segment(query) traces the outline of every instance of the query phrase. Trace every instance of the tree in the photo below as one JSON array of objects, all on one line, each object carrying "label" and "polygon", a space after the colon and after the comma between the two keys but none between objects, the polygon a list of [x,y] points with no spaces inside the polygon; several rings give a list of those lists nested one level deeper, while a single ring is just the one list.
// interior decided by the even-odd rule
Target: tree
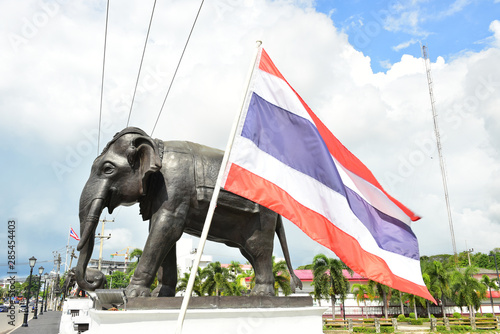
[{"label": "tree", "polygon": [[136,268],[141,257],[143,252],[141,249],[137,248],[136,248],[130,253],[129,258],[131,260],[132,260],[135,258],[137,260],[133,262],[128,264],[126,271],[130,278],[132,276],[135,271]]},{"label": "tree", "polygon": [[110,288],[113,289],[118,289],[127,287],[129,282],[128,275],[121,271],[117,270],[116,270],[110,275],[106,275],[106,278]]},{"label": "tree", "polygon": [[[193,293],[197,295],[198,296],[202,296],[203,294],[202,290],[201,273],[201,269],[202,268],[198,267],[193,287]],[[185,292],[187,288],[190,276],[190,272],[188,273],[184,273],[182,277],[179,280],[176,288],[176,292]]]},{"label": "tree", "polygon": [[218,261],[207,264],[209,265],[201,271],[201,277],[203,281],[202,286],[202,290],[204,294],[208,294],[210,296],[219,296],[223,294],[227,295],[231,295],[232,291],[230,282],[234,281],[235,278],[233,274],[226,268],[221,267],[221,265]]},{"label": "tree", "polygon": [[275,258],[273,255],[272,260],[273,266],[274,286],[275,294],[277,297],[279,293],[279,289],[281,289],[284,295],[287,296],[291,294],[292,292],[290,284],[290,275],[287,266],[286,261],[283,260],[275,263]]},{"label": "tree", "polygon": [[228,268],[232,273],[235,276],[242,272],[241,266],[240,262],[236,261],[231,261],[231,262],[228,267]]},{"label": "tree", "polygon": [[452,291],[450,285],[451,275],[451,271],[444,266],[442,262],[436,261],[432,261],[432,262],[424,266],[423,270],[424,274],[427,274],[429,278],[429,282],[428,285],[426,284],[429,291],[434,298],[441,301],[441,309],[443,317],[446,316],[445,311],[445,297],[451,298]]},{"label": "tree", "polygon": [[480,282],[489,290],[491,306],[492,308],[492,312],[495,316],[493,299],[491,289],[493,289],[497,291],[499,289],[496,283],[496,279],[490,279],[487,275],[483,275],[481,280]]},{"label": "tree", "polygon": [[[352,275],[353,271],[344,264],[341,260],[329,258],[322,254],[317,254],[313,260],[313,282],[315,286],[322,295],[321,297],[330,298],[332,303],[332,318],[335,318],[335,304],[338,297],[343,302],[349,292],[349,283],[347,279],[343,274],[344,267]],[[328,290],[328,294],[324,293]]]},{"label": "tree", "polygon": [[388,302],[390,299],[392,295],[392,289],[389,287],[378,282],[371,280],[370,279],[368,284],[371,288],[378,296],[378,297],[382,299],[383,304],[384,316],[386,318],[388,318]]},{"label": "tree", "polygon": [[[37,275],[31,275],[30,297],[30,299],[34,297],[36,298],[36,294],[37,294],[39,286],[39,276]],[[24,298],[27,298],[28,287],[30,280],[30,276],[28,276],[25,282],[21,284],[22,289],[22,293]]]},{"label": "tree", "polygon": [[472,276],[478,272],[478,268],[470,266],[461,271],[459,270],[452,273],[452,286],[453,298],[456,305],[460,307],[467,306],[469,310],[470,317],[474,318],[474,310],[478,310],[481,304],[481,300],[485,298],[486,294],[486,287]]},{"label": "tree", "polygon": [[[351,290],[355,295],[358,306],[360,302],[363,301],[366,309],[366,301],[368,300],[372,301],[375,297],[375,295],[371,287],[372,286],[357,283],[352,286],[352,290]],[[367,318],[368,318],[368,313],[365,313]]]}]

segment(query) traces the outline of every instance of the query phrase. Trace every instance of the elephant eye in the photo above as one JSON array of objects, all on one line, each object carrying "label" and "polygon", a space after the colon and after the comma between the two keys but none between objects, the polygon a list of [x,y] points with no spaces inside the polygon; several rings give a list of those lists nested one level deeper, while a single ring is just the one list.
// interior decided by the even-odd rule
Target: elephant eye
[{"label": "elephant eye", "polygon": [[114,166],[112,164],[108,163],[107,162],[104,166],[103,171],[105,174],[112,174],[114,171]]}]

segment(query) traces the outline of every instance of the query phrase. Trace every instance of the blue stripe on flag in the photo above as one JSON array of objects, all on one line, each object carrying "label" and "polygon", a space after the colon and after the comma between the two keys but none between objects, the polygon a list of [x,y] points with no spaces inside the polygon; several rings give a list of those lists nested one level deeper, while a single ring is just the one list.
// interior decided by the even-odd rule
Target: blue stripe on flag
[{"label": "blue stripe on flag", "polygon": [[380,248],[392,252],[415,259],[419,259],[418,242],[410,227],[397,219],[387,215],[374,208],[356,193],[344,185],[333,160],[317,129],[310,121],[268,102],[253,92],[241,135],[251,140],[260,149],[278,160],[294,169],[315,179],[346,198],[352,211],[371,233]]}]

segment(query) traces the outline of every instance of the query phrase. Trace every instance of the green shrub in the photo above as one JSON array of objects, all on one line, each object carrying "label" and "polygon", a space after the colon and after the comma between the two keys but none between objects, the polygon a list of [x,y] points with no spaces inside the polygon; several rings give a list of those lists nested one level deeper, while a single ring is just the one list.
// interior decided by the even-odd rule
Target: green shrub
[{"label": "green shrub", "polygon": [[415,319],[415,314],[416,313],[412,312],[409,314],[409,318]]},{"label": "green shrub", "polygon": [[415,325],[422,325],[423,323],[423,319],[411,319],[409,320],[410,324]]},{"label": "green shrub", "polygon": [[394,327],[390,326],[381,326],[380,329],[381,333],[394,333]]},{"label": "green shrub", "polygon": [[455,318],[461,318],[461,314],[457,312],[454,312],[452,317]]},{"label": "green shrub", "polygon": [[485,314],[484,315],[484,316],[489,318],[493,318],[493,314],[491,313],[487,313]]},{"label": "green shrub", "polygon": [[446,331],[446,326],[442,325],[444,326],[439,325],[437,326],[436,327],[437,332],[442,332]]},{"label": "green shrub", "polygon": [[464,326],[454,325],[449,327],[451,331],[464,332],[469,332],[473,329],[472,328],[471,326]]},{"label": "green shrub", "polygon": [[403,314],[401,314],[397,316],[397,320],[400,322],[402,322],[407,321],[405,315]]},{"label": "green shrub", "polygon": [[353,327],[353,332],[360,333],[376,333],[376,332],[375,328],[371,328],[357,327]]}]

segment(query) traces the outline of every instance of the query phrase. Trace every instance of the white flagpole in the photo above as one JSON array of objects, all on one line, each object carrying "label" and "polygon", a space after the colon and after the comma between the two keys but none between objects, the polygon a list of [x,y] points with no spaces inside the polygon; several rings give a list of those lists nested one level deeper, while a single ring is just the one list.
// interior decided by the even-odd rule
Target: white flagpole
[{"label": "white flagpole", "polygon": [[195,260],[192,266],[190,276],[177,321],[176,334],[182,334],[182,328],[189,302],[193,289],[195,279],[208,234],[215,209],[222,182],[222,180],[226,166],[235,136],[237,127],[247,98],[249,87],[252,76],[261,48],[262,41],[257,41],[257,48],[253,63],[248,76],[247,85],[240,111],[233,124],[218,176],[208,210],[208,211],[200,239]]},{"label": "white flagpole", "polygon": [[69,270],[68,265],[68,258],[69,248],[70,238],[71,224],[70,226],[70,230],[68,230],[68,240],[66,248],[66,252],[65,265],[65,271],[68,271]]}]

